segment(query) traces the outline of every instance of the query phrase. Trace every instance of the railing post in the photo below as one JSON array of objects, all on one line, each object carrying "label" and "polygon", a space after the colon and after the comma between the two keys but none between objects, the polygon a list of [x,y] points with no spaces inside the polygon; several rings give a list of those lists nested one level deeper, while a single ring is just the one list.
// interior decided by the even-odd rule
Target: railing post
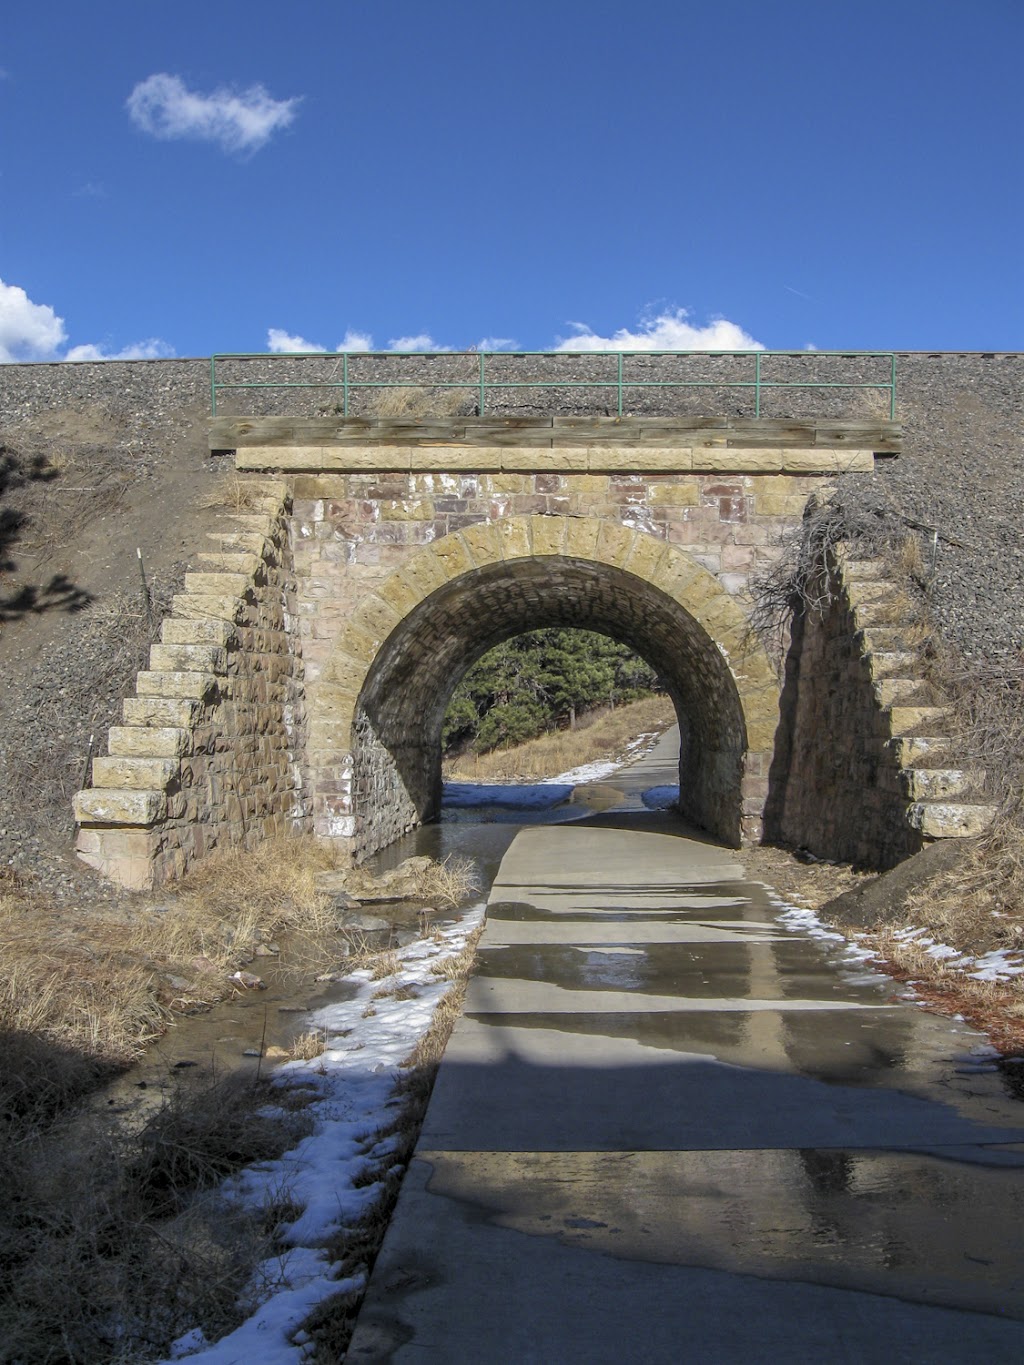
[{"label": "railing post", "polygon": [[623,365],[624,361],[623,352],[619,350],[618,354],[617,377],[617,393],[618,397],[617,406],[617,412],[619,417],[623,417]]},{"label": "railing post", "polygon": [[897,362],[895,351],[891,356],[890,400],[890,421],[895,421],[896,411],[896,368]]},{"label": "railing post", "polygon": [[478,405],[480,418],[484,416],[486,396],[485,381],[485,351],[479,352],[479,400]]},{"label": "railing post", "polygon": [[754,354],[755,362],[755,418],[760,418],[761,400],[761,352],[756,350]]},{"label": "railing post", "polygon": [[342,361],[343,381],[343,416],[346,420],[349,415],[349,398],[348,351],[343,353]]}]

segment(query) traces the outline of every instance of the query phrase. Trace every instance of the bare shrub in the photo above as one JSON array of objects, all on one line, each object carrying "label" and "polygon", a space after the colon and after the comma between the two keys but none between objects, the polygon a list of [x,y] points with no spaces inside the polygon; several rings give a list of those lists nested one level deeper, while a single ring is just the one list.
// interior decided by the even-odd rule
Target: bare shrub
[{"label": "bare shrub", "polygon": [[[837,498],[811,498],[800,526],[781,533],[771,565],[751,579],[752,608],[751,625],[772,659],[780,663],[787,645],[790,627],[795,611],[822,614],[835,599],[838,583],[832,568],[841,555],[856,559],[885,559],[910,591],[912,563],[920,562],[919,546],[915,557],[916,538],[903,519],[883,506],[846,505]],[[903,608],[917,606],[909,596]]]}]

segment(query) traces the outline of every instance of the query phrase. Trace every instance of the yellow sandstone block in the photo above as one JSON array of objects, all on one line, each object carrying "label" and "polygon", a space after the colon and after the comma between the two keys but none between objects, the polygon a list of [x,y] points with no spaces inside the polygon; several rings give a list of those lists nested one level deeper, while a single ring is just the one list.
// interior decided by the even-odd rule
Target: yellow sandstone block
[{"label": "yellow sandstone block", "polygon": [[595,550],[595,558],[601,562],[621,567],[625,565],[637,534],[636,530],[611,521],[601,522]]},{"label": "yellow sandstone block", "polygon": [[566,554],[571,557],[590,560],[594,558],[601,521],[589,518],[582,518],[568,520],[566,532]]},{"label": "yellow sandstone block", "polygon": [[532,533],[533,553],[535,557],[560,555],[564,553],[567,519],[560,516],[546,516],[538,515],[533,518]]},{"label": "yellow sandstone block", "polygon": [[503,557],[510,560],[529,557],[532,551],[530,519],[525,517],[502,518],[495,525],[502,545]]},{"label": "yellow sandstone block", "polygon": [[442,565],[448,580],[457,577],[473,568],[473,559],[464,541],[459,533],[453,533],[434,543],[434,549],[438,562]]},{"label": "yellow sandstone block", "polygon": [[665,542],[648,533],[638,532],[634,541],[628,558],[624,567],[630,572],[648,581],[653,581],[659,566],[669,552]]},{"label": "yellow sandstone block", "polygon": [[699,504],[699,488],[695,479],[671,483],[657,483],[651,487],[647,501],[653,506],[695,506]]}]

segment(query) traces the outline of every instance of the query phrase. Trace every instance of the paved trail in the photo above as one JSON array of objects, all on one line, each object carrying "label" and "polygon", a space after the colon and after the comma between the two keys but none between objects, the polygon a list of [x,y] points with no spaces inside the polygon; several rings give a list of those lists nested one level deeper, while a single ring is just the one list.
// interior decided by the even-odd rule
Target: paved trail
[{"label": "paved trail", "polygon": [[[623,1362],[1018,1362],[1024,1359],[1024,1110],[991,1067],[972,1053],[979,1036],[900,1001],[891,984],[837,961],[834,947],[784,928],[762,887],[746,882],[737,856],[697,836],[682,837],[662,814],[608,812],[607,786],[593,821],[523,830],[509,847],[492,890],[477,972],[440,1072],[421,1139],[370,1286],[348,1360],[363,1361],[619,1365]],[[669,745],[613,780],[621,806],[639,807],[638,792],[673,780]]]}]

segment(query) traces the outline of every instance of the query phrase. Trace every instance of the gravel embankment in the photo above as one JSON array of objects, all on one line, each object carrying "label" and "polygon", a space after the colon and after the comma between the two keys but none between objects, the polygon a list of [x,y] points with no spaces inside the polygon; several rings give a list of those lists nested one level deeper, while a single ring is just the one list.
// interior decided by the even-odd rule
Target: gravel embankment
[{"label": "gravel embankment", "polygon": [[[100,519],[134,546],[151,519],[153,574],[167,584],[199,540],[194,509],[195,484],[217,467],[205,454],[205,419],[210,407],[208,359],[0,366],[0,446],[25,464],[35,456],[70,458],[76,482],[87,490],[74,504],[59,501],[70,477],[47,483],[0,477],[0,557],[23,567],[35,525],[71,555],[69,579],[75,581],[74,544]],[[949,645],[969,660],[998,662],[1020,652],[1024,641],[1024,354],[912,353],[898,356],[898,418],[904,426],[903,456],[880,463],[874,475],[842,476],[838,496],[859,506],[878,505],[939,532],[930,591],[934,617]],[[92,604],[78,614],[26,612],[0,639],[0,662],[8,687],[0,725],[0,865],[31,869],[49,889],[84,896],[82,877],[69,855],[67,803],[93,732],[102,736],[134,671],[122,631],[111,627],[111,603],[126,590],[123,546],[120,578],[96,591],[97,554],[86,557],[93,573]],[[614,390],[596,385],[615,378],[614,358],[599,355],[487,359],[490,379],[518,383],[539,378],[563,385],[553,389],[508,388],[488,396],[488,416],[614,412]],[[888,398],[880,391],[778,390],[764,392],[764,416],[886,417]],[[473,354],[438,359],[353,357],[349,378],[397,384],[475,382],[480,364]],[[692,413],[750,414],[750,390],[652,387],[627,389],[627,412],[646,414]],[[763,361],[764,377],[782,382],[834,380],[860,384],[888,378],[884,361],[807,354]],[[332,412],[341,401],[338,389],[223,392],[220,411]],[[340,358],[327,356],[308,362],[283,357],[222,364],[221,378],[245,382],[307,378],[334,384],[340,377]],[[693,357],[684,377],[709,381],[750,380],[753,360],[749,357]],[[649,382],[680,376],[667,357],[639,356],[627,362],[627,378]],[[373,390],[354,391],[351,412],[366,412]],[[463,411],[474,411],[479,395],[470,387],[458,392]],[[9,597],[10,577],[0,581],[0,609]],[[923,532],[927,561],[932,560],[931,532]],[[64,850],[55,862],[42,855],[51,849]],[[29,518],[27,528],[11,524],[19,514]]]}]

